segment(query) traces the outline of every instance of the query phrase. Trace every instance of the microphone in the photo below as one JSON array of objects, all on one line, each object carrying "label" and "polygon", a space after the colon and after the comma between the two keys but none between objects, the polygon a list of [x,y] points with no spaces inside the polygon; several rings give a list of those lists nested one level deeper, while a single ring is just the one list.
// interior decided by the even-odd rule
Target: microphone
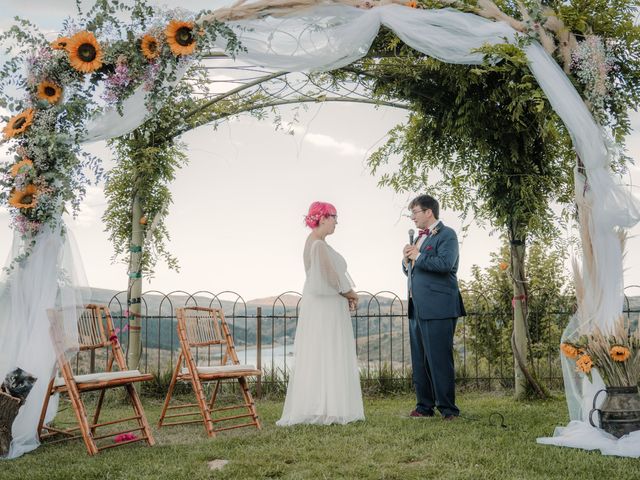
[{"label": "microphone", "polygon": [[408,231],[409,237],[409,241],[412,246],[414,242],[414,236],[415,232],[414,229],[409,229]]}]

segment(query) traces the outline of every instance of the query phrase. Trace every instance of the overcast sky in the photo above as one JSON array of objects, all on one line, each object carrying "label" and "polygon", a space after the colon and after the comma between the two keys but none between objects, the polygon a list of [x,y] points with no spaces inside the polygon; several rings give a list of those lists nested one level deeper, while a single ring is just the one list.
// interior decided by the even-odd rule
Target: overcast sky
[{"label": "overcast sky", "polygon": [[[143,286],[145,290],[236,291],[246,299],[275,295],[289,290],[301,291],[304,280],[302,249],[308,231],[301,222],[311,201],[320,200],[332,202],[339,211],[339,226],[328,241],[345,256],[358,289],[374,292],[390,290],[404,297],[405,281],[399,267],[401,251],[413,222],[402,216],[413,194],[397,194],[377,186],[378,179],[370,175],[365,163],[367,156],[383,142],[389,129],[406,118],[406,111],[363,104],[313,104],[301,114],[294,136],[275,130],[270,120],[260,121],[247,117],[224,124],[215,131],[208,126],[184,135],[183,140],[188,144],[189,166],[180,171],[172,187],[174,201],[168,223],[172,237],[170,249],[178,257],[181,268],[179,274],[159,265],[154,279]],[[101,185],[90,187],[79,217],[68,221],[78,242],[89,282],[94,287],[124,289],[127,283],[126,265],[111,263],[112,249],[100,220],[106,204]],[[33,0],[26,2],[0,0],[0,28],[6,28],[11,17],[18,15],[28,17],[53,37],[64,16],[74,13],[75,0]],[[487,267],[490,253],[498,249],[498,234],[472,225],[468,235],[461,239],[460,278],[468,278],[473,263]],[[640,227],[636,227],[628,244],[625,283],[640,285]],[[0,258],[9,250],[12,233],[8,226],[8,213],[0,206]],[[640,115],[633,113],[634,134],[628,140],[629,154],[640,160]],[[182,0],[162,3],[197,10],[211,7],[212,3],[201,0]],[[459,231],[462,226],[458,213],[444,211],[441,220]],[[111,165],[109,153],[101,143],[90,145],[90,150],[103,158],[107,166]],[[640,171],[634,166],[624,182],[640,186]]]}]

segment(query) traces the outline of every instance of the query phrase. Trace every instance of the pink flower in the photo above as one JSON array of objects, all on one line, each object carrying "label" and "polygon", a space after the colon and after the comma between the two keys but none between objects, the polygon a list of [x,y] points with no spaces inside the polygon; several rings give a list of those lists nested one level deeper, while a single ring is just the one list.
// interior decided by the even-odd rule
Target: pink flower
[{"label": "pink flower", "polygon": [[120,443],[138,439],[138,436],[131,432],[127,432],[129,433],[124,433],[117,435],[114,439],[114,443]]},{"label": "pink flower", "polygon": [[426,247],[426,251],[428,251],[433,250],[433,246],[429,245]]}]

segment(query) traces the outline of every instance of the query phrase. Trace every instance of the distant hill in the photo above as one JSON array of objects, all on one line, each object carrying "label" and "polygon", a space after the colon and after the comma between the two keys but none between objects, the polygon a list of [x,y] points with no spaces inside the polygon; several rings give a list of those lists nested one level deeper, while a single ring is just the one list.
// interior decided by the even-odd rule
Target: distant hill
[{"label": "distant hill", "polygon": [[302,296],[289,293],[278,296],[267,297],[251,300],[246,303],[249,305],[260,306],[264,306],[283,305],[286,307],[291,307],[296,309]]}]

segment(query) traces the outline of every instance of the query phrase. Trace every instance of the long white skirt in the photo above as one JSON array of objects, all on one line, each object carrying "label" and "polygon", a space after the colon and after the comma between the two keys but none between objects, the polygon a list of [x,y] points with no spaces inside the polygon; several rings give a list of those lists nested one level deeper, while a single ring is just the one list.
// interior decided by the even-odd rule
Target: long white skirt
[{"label": "long white skirt", "polygon": [[364,419],[364,414],[354,336],[346,298],[339,295],[303,295],[294,343],[295,354],[282,416],[276,424],[280,426],[287,426],[301,423],[326,425],[335,423],[342,424]]}]

